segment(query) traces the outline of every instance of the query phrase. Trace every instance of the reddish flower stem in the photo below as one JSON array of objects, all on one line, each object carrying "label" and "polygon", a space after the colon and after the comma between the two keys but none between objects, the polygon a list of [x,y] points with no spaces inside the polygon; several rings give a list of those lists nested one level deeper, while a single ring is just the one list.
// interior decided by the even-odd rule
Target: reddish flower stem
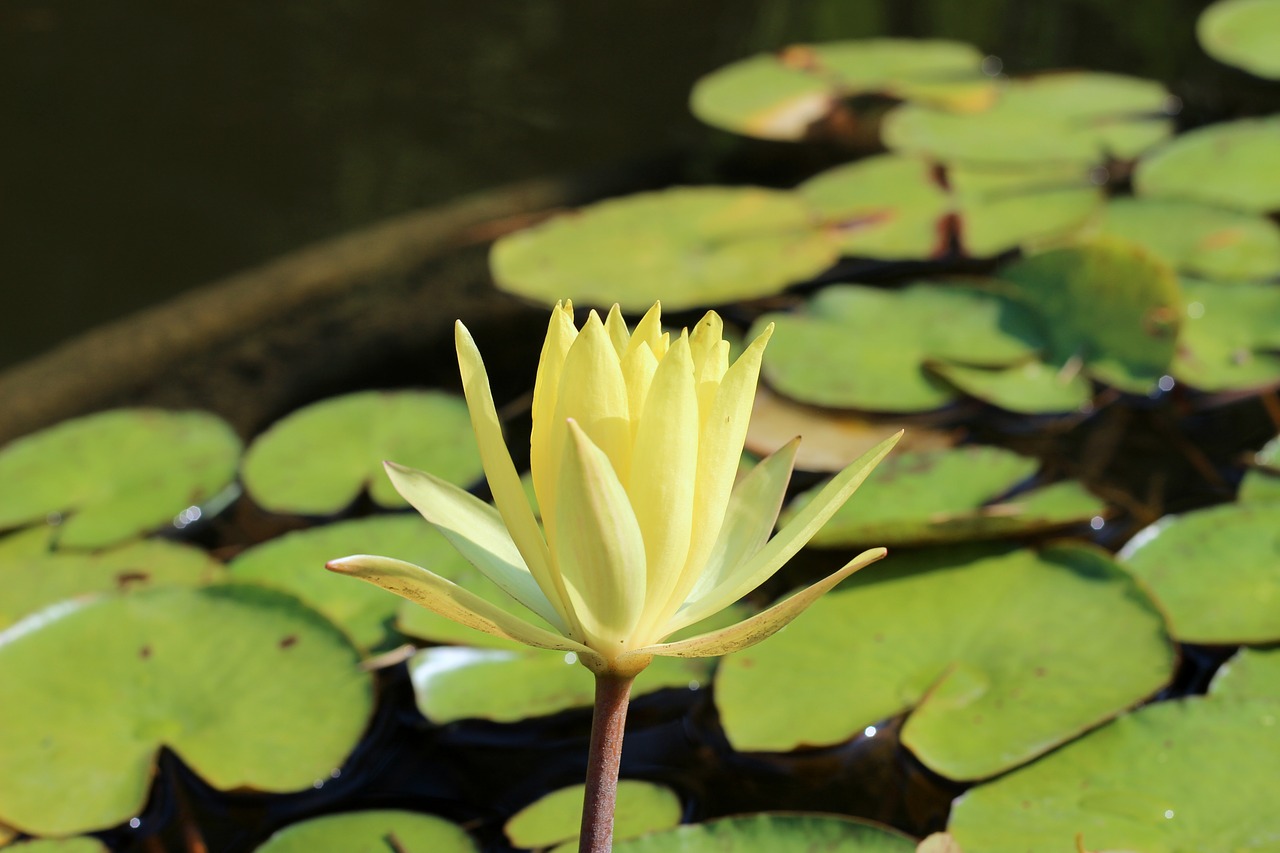
[{"label": "reddish flower stem", "polygon": [[618,775],[629,696],[634,678],[599,673],[596,677],[595,700],[591,731],[582,821],[579,842],[579,853],[607,853],[611,850]]}]

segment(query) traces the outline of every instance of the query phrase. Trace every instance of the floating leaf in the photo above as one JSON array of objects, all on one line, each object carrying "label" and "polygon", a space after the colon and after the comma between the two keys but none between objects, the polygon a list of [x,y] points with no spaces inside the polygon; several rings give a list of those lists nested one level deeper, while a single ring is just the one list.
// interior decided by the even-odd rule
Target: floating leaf
[{"label": "floating leaf", "polygon": [[358,655],[347,639],[325,619],[285,594],[257,587],[220,585],[193,589],[168,587],[59,603],[0,632],[0,707],[5,708],[5,725],[0,728],[0,822],[37,834],[67,834],[109,827],[136,815],[145,803],[159,748],[169,747],[210,784],[221,790],[293,791],[310,787],[316,779],[328,778],[360,738],[372,708],[371,678],[357,669]]},{"label": "floating leaf", "polygon": [[[811,547],[845,547],[857,544],[914,545],[964,541],[1041,532],[1085,521],[1105,510],[1105,504],[1075,483],[1059,483],[1027,492],[997,503],[993,502],[1038,470],[1038,462],[998,447],[968,446],[950,450],[895,453],[882,462],[868,478],[867,485],[842,506],[810,541]],[[793,499],[780,522],[784,524],[821,489],[819,485]]]},{"label": "floating leaf", "polygon": [[1171,635],[1183,642],[1215,644],[1250,643],[1280,641],[1280,503],[1250,505],[1223,505],[1166,518],[1138,534],[1122,551],[1119,558],[1133,575],[1143,581],[1168,615]]},{"label": "floating leaf", "polygon": [[230,427],[213,415],[201,412],[175,412],[152,409],[117,409],[70,420],[0,447],[0,529],[43,522],[50,517],[63,517],[55,537],[60,548],[96,548],[120,542],[169,523],[180,511],[208,500],[231,484],[242,446]]},{"label": "floating leaf", "polygon": [[495,283],[504,290],[548,304],[567,297],[584,304],[603,306],[617,302],[624,311],[641,312],[658,299],[668,311],[737,301],[778,293],[792,283],[813,277],[836,261],[838,250],[834,237],[819,227],[813,211],[794,193],[756,188],[697,187],[645,193],[604,201],[502,238],[494,244],[490,260]]},{"label": "floating leaf", "polygon": [[[575,851],[582,816],[585,785],[576,785],[550,792],[519,811],[506,822],[504,831],[512,846],[523,849],[539,849],[570,841]],[[682,811],[679,799],[670,788],[639,780],[623,779],[618,782],[615,822],[612,829],[615,843],[653,831],[668,829],[679,824]]]},{"label": "floating leaf", "polygon": [[657,832],[620,842],[614,846],[614,853],[720,853],[727,850],[736,853],[870,853],[913,853],[916,845],[909,838],[891,829],[852,818],[829,815],[783,814],[758,813],[750,815],[722,818],[698,824],[684,825],[668,831]]},{"label": "floating leaf", "polygon": [[900,737],[927,767],[951,779],[982,779],[1033,759],[1151,694],[1170,678],[1176,660],[1160,614],[1123,570],[1095,548],[1064,546],[997,554],[990,549],[948,549],[946,556],[932,552],[896,553],[882,565],[855,576],[813,605],[807,614],[769,642],[725,657],[717,674],[715,698],[728,739],[740,751],[776,751],[838,743],[887,718],[910,711]]},{"label": "floating leaf", "polygon": [[943,111],[916,104],[903,104],[886,115],[881,132],[886,145],[894,151],[925,156],[946,163],[1075,163],[1086,165],[1102,163],[1109,157],[1129,160],[1168,135],[1172,126],[1163,114],[1169,94],[1159,83],[1120,75],[1086,72],[1057,72],[1009,82],[1002,88],[992,108],[982,112],[963,114]]},{"label": "floating leaf", "polygon": [[430,472],[462,487],[479,479],[483,470],[465,402],[459,396],[433,391],[367,391],[326,399],[291,413],[256,438],[243,459],[242,476],[248,492],[261,507],[278,512],[320,515],[335,513],[350,504],[366,487],[375,503],[385,507],[407,507],[382,470],[384,459]]},{"label": "floating leaf", "polygon": [[1174,355],[1183,306],[1177,278],[1169,267],[1131,244],[1112,239],[1098,239],[1093,242],[1029,256],[1005,268],[1001,274],[1044,320],[1049,349],[1044,359],[1055,367],[1078,362],[1086,373],[1104,383],[1132,393],[1148,393],[1168,371]]},{"label": "floating leaf", "polygon": [[1280,764],[1280,719],[1274,702],[1223,701],[1212,697],[1191,697],[1183,700],[1156,703],[1127,715],[1024,768],[964,793],[953,805],[948,830],[964,849],[986,853],[1023,853],[1028,850],[1187,851],[1272,851],[1280,834],[1280,812],[1275,809],[1274,771]]},{"label": "floating leaf", "polygon": [[200,549],[165,540],[142,540],[107,551],[91,553],[57,551],[34,554],[10,553],[11,548],[0,551],[0,585],[5,591],[0,600],[0,629],[7,627],[20,618],[61,600],[94,592],[141,589],[154,585],[197,585],[219,579],[223,574],[222,565]]},{"label": "floating leaf", "polygon": [[269,840],[257,849],[257,853],[311,853],[328,850],[340,850],[344,853],[428,853],[477,853],[479,848],[462,827],[438,817],[412,812],[387,809],[359,811],[322,816],[288,826],[274,833]]},{"label": "floating leaf", "polygon": [[999,166],[957,163],[947,169],[947,178],[956,199],[960,244],[968,254],[982,258],[1033,243],[1062,237],[1078,230],[1103,205],[1102,189],[1094,184],[1086,170],[1079,166],[1036,163]]},{"label": "floating leaf", "polygon": [[1228,699],[1251,700],[1258,699],[1280,701],[1280,649],[1263,650],[1248,648],[1243,648],[1223,664],[1215,674],[1209,689],[1211,695]]},{"label": "floating leaf", "polygon": [[1069,412],[1083,409],[1090,403],[1093,394],[1092,385],[1084,375],[1077,371],[1055,368],[1037,359],[1032,359],[1007,367],[983,368],[944,362],[932,362],[927,366],[949,383],[968,395],[1005,410],[1022,414],[1043,415]]},{"label": "floating leaf", "polygon": [[1142,196],[1193,200],[1211,205],[1259,213],[1280,210],[1280,115],[1264,118],[1245,119],[1203,127],[1183,134],[1144,157],[1138,164],[1134,177],[1135,191]]},{"label": "floating leaf", "polygon": [[951,109],[982,109],[994,97],[994,83],[981,74],[982,54],[971,46],[952,41],[884,38],[790,46],[775,54],[760,54],[733,63],[699,79],[691,91],[690,108],[694,115],[708,124],[734,132],[765,139],[800,140],[813,124],[828,116],[840,99],[865,94],[879,94],[902,99],[917,100]]},{"label": "floating leaf", "polygon": [[1276,0],[1222,0],[1209,6],[1201,13],[1196,26],[1197,38],[1206,53],[1223,63],[1241,68],[1260,77],[1280,80],[1280,2]]},{"label": "floating leaf", "polygon": [[1254,457],[1254,466],[1247,471],[1241,483],[1237,500],[1241,503],[1261,503],[1275,501],[1280,501],[1280,435],[1269,441]]},{"label": "floating leaf", "polygon": [[1179,337],[1177,355],[1171,372],[1177,379],[1199,390],[1213,392],[1270,388],[1280,385],[1280,289],[1273,284],[1184,281],[1182,289],[1186,304],[1186,319]]},{"label": "floating leaf", "polygon": [[233,578],[280,588],[294,595],[347,630],[356,644],[367,650],[388,643],[396,637],[392,625],[404,599],[380,588],[326,571],[324,563],[335,558],[374,550],[420,565],[451,579],[478,574],[447,541],[415,513],[368,517],[292,532],[249,549],[232,560],[228,567]]},{"label": "floating leaf", "polygon": [[110,849],[96,838],[85,836],[63,839],[33,839],[18,842],[4,848],[7,853],[110,853]]},{"label": "floating leaf", "polygon": [[897,291],[850,285],[826,287],[809,301],[805,313],[765,315],[757,321],[754,332],[770,321],[776,325],[761,371],[773,388],[804,403],[878,411],[915,412],[939,408],[955,398],[954,390],[924,369],[925,360],[951,359],[973,364],[1006,364],[1022,360],[1035,352],[1038,332],[1030,315],[1021,306],[992,292],[960,286],[917,283]]}]

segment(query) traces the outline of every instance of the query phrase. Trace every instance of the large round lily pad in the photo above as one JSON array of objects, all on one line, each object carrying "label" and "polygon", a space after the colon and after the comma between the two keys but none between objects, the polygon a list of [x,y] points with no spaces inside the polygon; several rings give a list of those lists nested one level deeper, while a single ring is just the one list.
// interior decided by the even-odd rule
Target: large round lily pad
[{"label": "large round lily pad", "polygon": [[826,287],[808,302],[805,313],[771,313],[757,320],[756,329],[771,321],[776,327],[762,366],[763,375],[773,388],[795,399],[817,405],[878,411],[917,412],[938,408],[955,399],[955,390],[926,370],[923,363],[931,359],[957,360],[965,363],[1001,365],[1019,361],[1035,353],[1039,334],[1033,318],[1019,305],[992,292],[962,286],[918,283],[896,291],[852,285]]},{"label": "large round lily pad", "polygon": [[365,391],[324,400],[291,413],[253,440],[242,465],[242,477],[249,494],[262,507],[277,512],[326,515],[347,507],[366,487],[373,500],[382,507],[407,507],[386,476],[382,466],[385,459],[430,472],[458,485],[467,486],[482,477],[482,468],[466,404],[460,396],[434,391]]},{"label": "large round lily pad", "polygon": [[0,586],[5,590],[0,599],[0,630],[21,618],[57,601],[94,592],[141,589],[155,585],[197,585],[220,579],[224,575],[222,564],[200,549],[166,540],[144,540],[129,543],[108,551],[89,553],[61,551],[27,554],[0,547]]},{"label": "large round lily pad", "polygon": [[175,412],[152,409],[120,409],[77,418],[17,440],[0,449],[0,529],[50,521],[61,523],[55,535],[60,548],[95,548],[117,543],[167,524],[184,509],[204,503],[231,484],[242,445],[228,425],[213,415],[201,412]]},{"label": "large round lily pad", "polygon": [[346,853],[465,853],[475,853],[480,849],[463,828],[439,817],[412,812],[386,809],[341,813],[310,819],[281,829],[257,849],[257,853],[314,853],[318,851],[342,851]]},{"label": "large round lily pad", "polygon": [[1204,127],[1180,135],[1143,158],[1139,163],[1134,176],[1135,190],[1140,196],[1186,199],[1227,208],[1262,213],[1280,210],[1280,115],[1265,118],[1245,119]]},{"label": "large round lily pad", "polygon": [[1029,850],[1182,851],[1273,851],[1280,836],[1280,812],[1275,807],[1274,769],[1280,765],[1280,713],[1273,701],[1230,701],[1212,696],[1157,703],[1123,717],[1027,767],[964,793],[953,805],[948,828],[963,850],[984,853],[1024,853]]},{"label": "large round lily pad", "polygon": [[614,853],[721,853],[726,850],[738,853],[811,853],[816,850],[825,853],[914,853],[915,842],[892,829],[847,817],[781,813],[758,813],[714,820],[703,823],[686,825],[620,842],[614,846]]},{"label": "large round lily pad", "polygon": [[794,140],[804,138],[811,125],[827,116],[841,99],[862,94],[878,94],[939,105],[949,109],[980,109],[989,103],[994,94],[994,82],[981,74],[982,54],[971,46],[952,41],[884,38],[790,46],[776,53],[755,55],[716,70],[697,81],[690,95],[690,111],[705,123],[730,131],[765,139]]},{"label": "large round lily pad", "polygon": [[976,367],[941,361],[929,362],[928,368],[965,394],[1005,410],[1022,414],[1043,415],[1065,413],[1085,409],[1093,398],[1093,385],[1079,370],[1051,366],[1035,358],[1006,367]]},{"label": "large round lily pad", "polygon": [[1256,643],[1280,640],[1280,504],[1222,505],[1161,520],[1136,536],[1121,552],[1121,559],[1130,572],[1145,582],[1168,615],[1171,635],[1182,641],[1200,643]]},{"label": "large round lily pad", "polygon": [[1182,289],[1186,304],[1186,317],[1179,337],[1177,353],[1172,372],[1177,379],[1199,390],[1210,392],[1265,389],[1280,386],[1280,287],[1267,283],[1203,282],[1184,279]]},{"label": "large round lily pad", "polygon": [[[522,849],[540,849],[567,842],[566,851],[576,850],[582,816],[585,785],[575,785],[548,793],[515,814],[505,824],[504,831],[513,846]],[[654,831],[672,828],[679,824],[682,810],[679,798],[670,788],[639,780],[623,779],[618,782],[616,808],[613,835],[616,842]]]},{"label": "large round lily pad", "polygon": [[1178,281],[1172,269],[1136,246],[1119,240],[1100,238],[1092,242],[1029,256],[1003,269],[1000,273],[1035,310],[1042,320],[1049,345],[1045,360],[1054,366],[1077,364],[1086,374],[1106,384],[1133,393],[1148,393],[1169,370],[1184,307]]},{"label": "large round lily pad", "polygon": [[[97,838],[86,836],[79,836],[70,838],[52,839],[30,839],[18,842],[4,848],[7,853],[110,853],[110,849]],[[0,838],[0,845],[4,840]]]},{"label": "large round lily pad", "polygon": [[193,770],[219,790],[299,791],[330,775],[359,740],[372,709],[372,680],[357,669],[358,655],[344,635],[321,616],[284,593],[250,586],[217,585],[200,588],[158,588],[60,603],[0,632],[0,702],[6,721],[0,729],[0,821],[35,834],[68,834],[113,826],[137,814],[146,801],[160,747],[174,749]]},{"label": "large round lily pad", "polygon": [[1280,435],[1272,439],[1254,456],[1253,465],[1246,473],[1241,483],[1237,499],[1241,503],[1255,503],[1280,502]]},{"label": "large round lily pad", "polygon": [[1280,702],[1280,649],[1274,648],[1267,650],[1244,648],[1221,666],[1215,674],[1210,686],[1210,693],[1216,697],[1247,700],[1264,699]]},{"label": "large round lily pad", "polygon": [[1006,83],[990,110],[960,114],[908,102],[887,114],[881,131],[886,145],[893,151],[926,156],[947,163],[1102,163],[1109,157],[1129,160],[1168,135],[1172,126],[1163,114],[1169,94],[1159,83],[1120,75],[1086,72],[1056,72]]},{"label": "large round lily pad", "polygon": [[[1104,511],[1106,505],[1075,483],[1063,482],[1000,499],[1006,493],[1036,472],[1039,462],[996,447],[970,446],[940,451],[899,452],[886,459],[868,476],[867,487],[851,497],[810,541],[811,547],[845,547],[864,544],[887,546],[933,544],[1031,534],[1082,522]],[[793,499],[780,521],[784,523],[819,491],[819,485]]]},{"label": "large round lily pad", "polygon": [[778,293],[793,283],[813,277],[831,265],[839,255],[835,238],[820,226],[813,211],[794,193],[758,188],[697,187],[671,189],[604,201],[502,238],[494,244],[490,260],[495,283],[504,290],[550,305],[567,297],[584,304],[601,306],[618,303],[624,311],[642,312],[659,299],[668,311],[720,304]]},{"label": "large round lily pad", "polygon": [[1205,52],[1226,64],[1242,68],[1260,77],[1280,80],[1280,0],[1220,0],[1206,8],[1197,21],[1196,30],[1198,39]]},{"label": "large round lily pad", "polygon": [[857,575],[813,605],[804,616],[768,642],[725,657],[717,674],[715,697],[727,737],[739,751],[779,751],[838,743],[892,716],[909,711],[901,739],[925,765],[948,778],[968,780],[988,777],[1027,762],[1150,695],[1171,677],[1176,657],[1159,613],[1128,575],[1102,552],[1084,546],[1062,545],[1039,552],[1023,550],[1000,554],[988,549],[948,549],[946,556],[932,552],[896,553],[883,563]]},{"label": "large round lily pad", "polygon": [[947,180],[955,199],[959,243],[969,255],[984,257],[1071,234],[1083,226],[1103,203],[1102,189],[1092,181],[1088,169],[1076,164],[1034,162],[1014,164],[951,164],[947,170]]}]

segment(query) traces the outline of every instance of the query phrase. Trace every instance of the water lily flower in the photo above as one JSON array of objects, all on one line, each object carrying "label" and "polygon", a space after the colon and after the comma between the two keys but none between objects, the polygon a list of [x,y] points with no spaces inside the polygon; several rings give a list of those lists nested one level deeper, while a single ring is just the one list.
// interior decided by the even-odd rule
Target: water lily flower
[{"label": "water lily flower", "polygon": [[547,628],[508,612],[427,569],[386,557],[361,555],[330,561],[328,568],[375,583],[458,623],[533,646],[573,653],[596,674],[632,678],[657,655],[693,657],[722,655],[757,643],[783,627],[838,581],[884,555],[884,548],[864,552],[835,573],[758,614],[725,628],[674,641],[669,636],[727,607],[771,578],[831,516],[897,442],[898,435],[878,445],[835,478],[775,536],[770,538],[792,470],[798,439],[779,449],[735,483],[769,326],[731,365],[720,316],[709,311],[694,328],[675,337],[662,330],[658,304],[629,332],[616,305],[603,321],[594,310],[579,331],[570,302],[553,310],[538,367],[532,407],[531,475],[543,526],[529,504],[504,440],[481,355],[465,326],[456,324],[456,347],[467,402],[495,506],[433,475],[388,462],[385,467],[397,490],[485,576],[543,620]]}]

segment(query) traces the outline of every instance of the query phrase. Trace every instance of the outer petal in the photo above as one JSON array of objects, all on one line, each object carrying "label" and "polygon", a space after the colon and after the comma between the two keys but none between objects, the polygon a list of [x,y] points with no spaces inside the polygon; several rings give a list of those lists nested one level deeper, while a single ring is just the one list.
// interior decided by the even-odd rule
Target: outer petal
[{"label": "outer petal", "polygon": [[612,659],[627,648],[644,607],[646,586],[644,542],[626,493],[604,452],[595,446],[576,423],[569,422],[570,437],[558,492],[557,512],[562,534],[557,538],[555,554],[568,597],[592,647]]},{"label": "outer petal", "polygon": [[762,584],[795,555],[862,483],[874,468],[892,449],[903,435],[899,432],[863,455],[839,474],[752,558],[735,568],[715,587],[696,600],[691,599],[670,624],[673,631],[716,612]]},{"label": "outer petal", "polygon": [[469,331],[460,322],[455,325],[455,341],[462,380],[474,431],[476,435],[487,479],[496,504],[511,538],[523,557],[524,563],[555,609],[559,618],[547,620],[562,628],[572,624],[567,606],[553,576],[548,547],[525,494],[505,443],[482,358]]},{"label": "outer petal", "polygon": [[580,656],[598,657],[593,651],[578,642],[535,626],[493,605],[454,583],[416,565],[384,557],[368,555],[356,555],[328,562],[325,566],[333,571],[359,578],[388,590],[458,623],[498,637],[506,638],[535,647],[574,652]]},{"label": "outer petal", "polygon": [[646,654],[682,657],[703,657],[723,655],[746,648],[768,638],[789,623],[826,592],[857,570],[884,557],[887,552],[885,548],[876,548],[862,553],[832,575],[800,591],[754,616],[726,628],[675,642],[655,645],[636,650],[637,655]]},{"label": "outer petal", "polygon": [[558,629],[565,632],[567,624],[524,563],[498,511],[469,493],[431,474],[387,462],[385,468],[395,488],[407,500],[470,562],[496,585]]},{"label": "outer petal", "polygon": [[555,420],[561,377],[566,356],[578,333],[573,324],[572,303],[558,304],[552,314],[539,361],[532,404],[532,424],[530,454],[530,466],[535,492],[543,506],[551,507],[558,473],[552,462],[553,448],[559,452],[555,439],[562,438],[562,423]]}]

